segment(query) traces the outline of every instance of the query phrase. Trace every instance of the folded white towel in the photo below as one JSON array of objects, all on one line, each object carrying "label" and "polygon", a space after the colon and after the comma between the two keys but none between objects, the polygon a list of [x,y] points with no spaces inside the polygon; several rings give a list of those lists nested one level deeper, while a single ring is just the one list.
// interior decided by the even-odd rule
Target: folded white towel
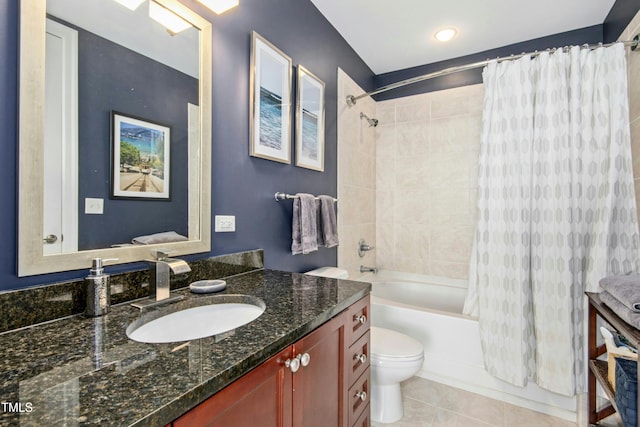
[{"label": "folded white towel", "polygon": [[147,235],[139,236],[132,239],[133,244],[147,245],[151,244],[164,243],[187,241],[188,238],[173,231],[164,232]]},{"label": "folded white towel", "polygon": [[292,232],[292,245],[291,249],[293,255],[300,254],[307,254],[317,250],[317,226],[315,196],[304,193],[297,193],[293,203]]}]

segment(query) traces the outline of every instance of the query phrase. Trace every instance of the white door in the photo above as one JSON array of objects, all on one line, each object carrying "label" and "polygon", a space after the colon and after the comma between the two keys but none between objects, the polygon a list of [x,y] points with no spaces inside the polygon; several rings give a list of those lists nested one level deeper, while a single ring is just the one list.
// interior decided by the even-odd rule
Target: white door
[{"label": "white door", "polygon": [[78,145],[77,94],[77,31],[53,21],[47,19],[45,77],[45,130],[44,153],[44,199],[43,254],[51,254],[77,251],[78,223],[78,170],[77,149]]}]

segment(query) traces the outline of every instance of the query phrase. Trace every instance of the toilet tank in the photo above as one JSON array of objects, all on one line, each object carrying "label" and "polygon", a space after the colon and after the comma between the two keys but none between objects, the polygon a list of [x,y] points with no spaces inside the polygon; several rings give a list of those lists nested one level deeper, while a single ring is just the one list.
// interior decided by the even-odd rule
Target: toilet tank
[{"label": "toilet tank", "polygon": [[344,269],[335,267],[322,267],[317,269],[306,272],[305,274],[332,278],[341,279],[348,279],[348,271]]}]

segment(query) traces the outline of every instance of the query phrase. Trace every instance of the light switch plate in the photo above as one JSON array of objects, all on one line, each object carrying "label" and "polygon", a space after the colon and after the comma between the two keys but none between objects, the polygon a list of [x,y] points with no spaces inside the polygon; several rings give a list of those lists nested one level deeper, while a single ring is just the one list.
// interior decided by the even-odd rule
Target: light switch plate
[{"label": "light switch plate", "polygon": [[215,232],[235,232],[235,216],[223,215],[215,215]]},{"label": "light switch plate", "polygon": [[85,198],[85,214],[103,214],[104,199],[100,198]]}]

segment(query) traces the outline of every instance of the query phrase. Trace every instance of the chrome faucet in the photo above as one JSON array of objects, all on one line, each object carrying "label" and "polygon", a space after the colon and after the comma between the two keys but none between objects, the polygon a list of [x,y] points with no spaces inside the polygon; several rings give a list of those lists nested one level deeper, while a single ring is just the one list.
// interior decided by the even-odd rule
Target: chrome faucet
[{"label": "chrome faucet", "polygon": [[364,273],[371,272],[374,274],[377,274],[378,270],[379,269],[372,267],[368,267],[360,265],[360,273]]},{"label": "chrome faucet", "polygon": [[150,267],[149,294],[149,299],[132,303],[132,306],[142,308],[162,304],[179,300],[185,297],[181,295],[176,295],[172,296],[170,290],[170,275],[172,271],[175,275],[189,273],[191,270],[188,264],[184,260],[167,257],[169,253],[159,250],[154,253],[156,259],[146,260]]}]

